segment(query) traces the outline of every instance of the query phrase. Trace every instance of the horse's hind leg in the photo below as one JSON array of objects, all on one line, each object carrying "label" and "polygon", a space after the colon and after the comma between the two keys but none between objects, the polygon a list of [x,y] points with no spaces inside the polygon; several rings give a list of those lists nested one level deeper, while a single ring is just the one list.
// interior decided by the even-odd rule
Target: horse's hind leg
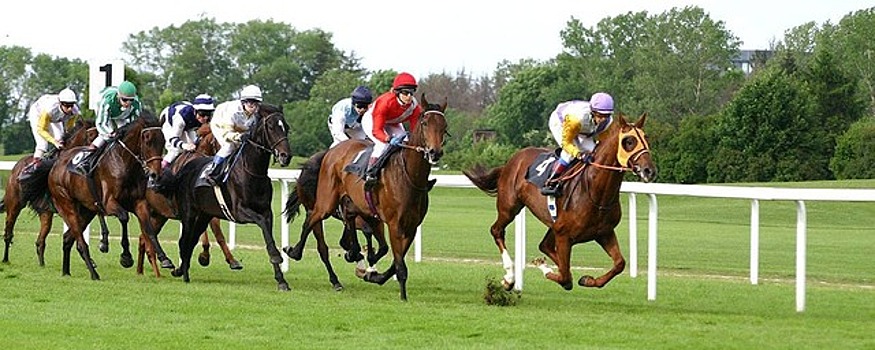
[{"label": "horse's hind leg", "polygon": [[[502,264],[505,271],[502,282],[503,286],[505,290],[511,290],[515,283],[514,262],[507,249],[505,240],[506,234],[506,227],[511,223],[523,207],[516,204],[509,208],[501,208],[499,204],[498,216],[489,230],[499,251],[502,260]],[[499,203],[502,201],[499,197]]]},{"label": "horse's hind leg", "polygon": [[317,243],[317,250],[329,276],[329,280],[335,291],[340,291],[344,288],[339,281],[338,277],[333,269],[330,259],[328,247],[326,243],[323,230],[322,225],[318,225],[312,230]]},{"label": "horse's hind leg", "polygon": [[45,266],[44,254],[46,246],[46,238],[52,227],[53,219],[52,221],[53,215],[50,211],[46,211],[39,214],[41,223],[40,227],[40,231],[35,244],[38,260],[40,266]]},{"label": "horse's hind leg", "polygon": [[231,252],[227,244],[225,237],[221,228],[221,222],[219,219],[213,218],[209,224],[215,238],[216,242],[221,249],[225,257],[225,261],[229,264],[230,269],[235,270],[239,270],[243,268],[243,265],[237,261]]},{"label": "horse's hind leg", "polygon": [[210,248],[210,244],[208,235],[205,230],[200,236],[200,242],[202,247],[202,251],[198,257],[198,263],[204,267],[209,266],[210,262],[210,254],[209,250]]},{"label": "horse's hind leg", "polygon": [[585,287],[596,287],[601,288],[617,275],[623,272],[626,264],[618,243],[615,232],[612,231],[609,235],[602,236],[596,239],[597,242],[611,258],[613,262],[613,268],[598,278],[593,278],[592,276],[584,275],[579,279],[578,284]]},{"label": "horse's hind leg", "polygon": [[[3,197],[6,202],[6,216],[4,238],[5,247],[4,250],[4,256],[2,262],[7,264],[9,261],[9,250],[14,238],[14,227],[18,217],[22,209],[23,205],[14,200],[6,201],[7,198]],[[12,193],[7,193],[6,196],[12,196]]]},{"label": "horse's hind leg", "polygon": [[310,213],[308,212],[306,217],[302,224],[301,232],[299,240],[293,247],[284,247],[283,249],[287,256],[291,259],[298,261],[302,258],[303,250],[305,246],[307,240],[311,231],[309,221]]}]

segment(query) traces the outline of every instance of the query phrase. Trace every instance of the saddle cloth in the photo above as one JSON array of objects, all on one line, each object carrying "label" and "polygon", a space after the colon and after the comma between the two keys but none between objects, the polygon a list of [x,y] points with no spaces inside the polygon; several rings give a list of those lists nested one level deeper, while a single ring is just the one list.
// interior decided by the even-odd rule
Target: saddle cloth
[{"label": "saddle cloth", "polygon": [[546,182],[552,173],[553,165],[559,158],[558,154],[561,150],[557,149],[551,152],[545,152],[538,155],[529,167],[526,174],[527,181],[538,187],[543,187]]}]

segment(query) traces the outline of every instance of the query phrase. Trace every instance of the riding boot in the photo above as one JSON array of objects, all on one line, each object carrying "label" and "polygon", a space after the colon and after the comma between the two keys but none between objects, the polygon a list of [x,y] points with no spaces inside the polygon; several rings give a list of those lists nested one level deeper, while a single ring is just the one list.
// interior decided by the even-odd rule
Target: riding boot
[{"label": "riding boot", "polygon": [[549,178],[541,189],[540,191],[542,195],[548,196],[552,196],[556,197],[561,196],[561,186],[559,178],[565,170],[567,166],[560,158],[554,165],[551,176]]},{"label": "riding boot", "polygon": [[17,180],[24,180],[30,178],[33,174],[33,173],[40,164],[41,160],[42,159],[38,157],[34,157],[30,163],[25,167],[19,175]]},{"label": "riding boot", "polygon": [[209,182],[215,183],[219,181],[221,176],[221,172],[222,165],[224,161],[224,157],[215,156],[212,163],[206,166],[200,177]]},{"label": "riding boot", "polygon": [[368,167],[365,180],[364,187],[367,190],[372,190],[377,183],[379,175],[380,167],[378,163],[378,157],[371,157],[369,160]]}]

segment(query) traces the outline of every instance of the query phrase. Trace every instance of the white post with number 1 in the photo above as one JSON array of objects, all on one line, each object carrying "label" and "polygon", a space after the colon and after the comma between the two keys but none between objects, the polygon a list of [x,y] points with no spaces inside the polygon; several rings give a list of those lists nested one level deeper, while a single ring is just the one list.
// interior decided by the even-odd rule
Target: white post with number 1
[{"label": "white post with number 1", "polygon": [[119,86],[124,80],[124,62],[121,60],[108,61],[97,60],[89,62],[89,108],[96,111],[98,107],[98,103],[101,96],[100,93],[105,87],[112,86]]}]

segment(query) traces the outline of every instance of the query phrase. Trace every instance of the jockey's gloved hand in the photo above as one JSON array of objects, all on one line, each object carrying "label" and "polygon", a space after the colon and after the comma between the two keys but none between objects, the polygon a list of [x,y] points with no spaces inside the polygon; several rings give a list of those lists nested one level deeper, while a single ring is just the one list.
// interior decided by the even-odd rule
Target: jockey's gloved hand
[{"label": "jockey's gloved hand", "polygon": [[586,163],[590,163],[594,160],[593,159],[592,153],[588,152],[582,152],[578,155],[578,159],[583,162]]},{"label": "jockey's gloved hand", "polygon": [[402,134],[401,135],[397,135],[392,137],[390,140],[389,144],[393,146],[400,146],[404,140],[404,138],[407,136]]},{"label": "jockey's gloved hand", "polygon": [[183,143],[181,146],[182,149],[186,151],[193,151],[196,149],[196,145],[192,143]]}]

